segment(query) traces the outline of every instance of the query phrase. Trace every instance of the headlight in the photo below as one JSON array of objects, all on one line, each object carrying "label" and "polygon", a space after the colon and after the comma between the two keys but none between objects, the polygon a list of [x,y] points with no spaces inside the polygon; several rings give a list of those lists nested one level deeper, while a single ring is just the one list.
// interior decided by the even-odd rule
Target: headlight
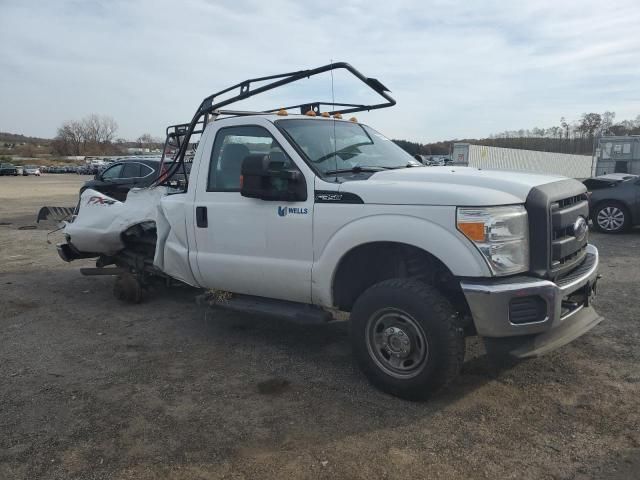
[{"label": "headlight", "polygon": [[457,212],[457,227],[467,238],[473,242],[485,258],[493,274],[499,276],[523,272],[529,270],[529,238],[527,213],[523,205],[515,206],[485,207],[458,207]]}]

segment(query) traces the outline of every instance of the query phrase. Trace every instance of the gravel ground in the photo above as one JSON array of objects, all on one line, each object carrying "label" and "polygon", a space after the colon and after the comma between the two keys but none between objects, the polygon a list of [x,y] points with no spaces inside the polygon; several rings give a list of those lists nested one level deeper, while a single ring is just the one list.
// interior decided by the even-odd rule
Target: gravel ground
[{"label": "gravel ground", "polygon": [[50,175],[37,178],[0,178],[0,479],[153,479],[280,478],[581,479],[640,479],[640,420],[638,395],[640,388],[638,306],[640,271],[640,230],[617,236],[590,235],[603,257],[597,307],[606,320],[588,334],[560,350],[503,371],[492,370],[478,341],[470,338],[463,373],[450,388],[427,403],[408,403],[371,388],[352,364],[346,324],[304,327],[272,319],[204,310],[193,303],[197,291],[185,288],[163,289],[142,305],[124,305],[113,298],[111,277],[80,277],[78,268],[91,262],[66,264],[56,258],[54,233],[48,245],[46,229],[28,230],[40,205],[74,205],[82,176]]}]

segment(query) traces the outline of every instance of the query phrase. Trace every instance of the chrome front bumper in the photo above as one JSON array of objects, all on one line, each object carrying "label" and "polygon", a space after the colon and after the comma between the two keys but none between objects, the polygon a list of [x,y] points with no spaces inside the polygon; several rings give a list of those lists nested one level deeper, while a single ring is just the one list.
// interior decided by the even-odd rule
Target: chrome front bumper
[{"label": "chrome front bumper", "polygon": [[[535,356],[559,347],[582,335],[599,323],[602,319],[591,305],[598,277],[599,257],[597,247],[587,244],[585,261],[556,283],[546,280],[525,276],[510,277],[505,279],[467,280],[461,282],[461,286],[469,306],[478,335],[491,338],[510,337],[523,337],[513,343],[514,356],[522,357]],[[512,300],[530,296],[542,298],[546,306],[546,315],[536,321],[525,323],[513,323],[510,316]]]}]

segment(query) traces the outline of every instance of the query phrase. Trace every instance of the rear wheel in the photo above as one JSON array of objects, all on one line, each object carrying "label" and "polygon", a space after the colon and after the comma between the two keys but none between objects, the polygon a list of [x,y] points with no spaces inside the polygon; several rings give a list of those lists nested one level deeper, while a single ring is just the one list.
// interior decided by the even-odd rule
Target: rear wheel
[{"label": "rear wheel", "polygon": [[464,359],[465,342],[462,328],[455,311],[446,299],[432,286],[412,279],[392,279],[376,284],[364,292],[355,303],[351,316],[352,342],[358,364],[369,380],[383,391],[410,400],[424,400],[456,377],[460,370]]},{"label": "rear wheel", "polygon": [[598,205],[593,215],[593,223],[596,230],[606,233],[618,233],[627,230],[630,225],[630,220],[628,210],[621,204],[610,200]]}]

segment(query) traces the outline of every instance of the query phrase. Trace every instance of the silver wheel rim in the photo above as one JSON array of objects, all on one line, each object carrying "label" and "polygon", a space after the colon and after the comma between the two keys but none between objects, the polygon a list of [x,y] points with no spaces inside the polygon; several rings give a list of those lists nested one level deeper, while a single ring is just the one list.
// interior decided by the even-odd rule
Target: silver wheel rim
[{"label": "silver wheel rim", "polygon": [[379,368],[392,377],[404,379],[414,377],[420,373],[426,365],[429,353],[429,348],[427,339],[423,329],[417,321],[404,311],[393,308],[388,308],[377,312],[368,319],[366,330],[366,341],[369,354]]},{"label": "silver wheel rim", "polygon": [[606,231],[616,231],[622,228],[625,220],[624,213],[621,209],[615,206],[606,206],[598,212],[596,220],[599,227]]}]

